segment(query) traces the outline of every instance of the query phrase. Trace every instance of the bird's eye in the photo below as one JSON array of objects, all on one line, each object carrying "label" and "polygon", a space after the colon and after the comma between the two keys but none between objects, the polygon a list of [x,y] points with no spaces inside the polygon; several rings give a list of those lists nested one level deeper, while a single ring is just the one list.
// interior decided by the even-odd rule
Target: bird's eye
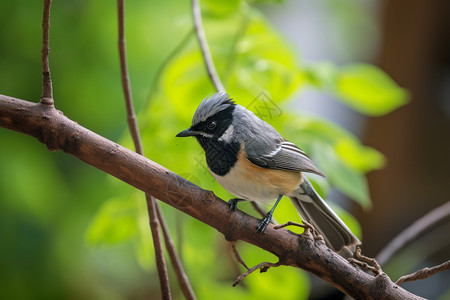
[{"label": "bird's eye", "polygon": [[207,123],[207,127],[209,130],[213,130],[217,125],[217,122],[213,120],[214,121],[210,121]]}]

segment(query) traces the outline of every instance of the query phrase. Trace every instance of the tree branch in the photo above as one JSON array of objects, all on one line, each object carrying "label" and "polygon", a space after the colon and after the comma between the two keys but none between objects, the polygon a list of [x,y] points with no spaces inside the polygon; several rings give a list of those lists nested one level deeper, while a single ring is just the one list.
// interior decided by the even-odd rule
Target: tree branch
[{"label": "tree branch", "polygon": [[180,258],[176,250],[175,249],[175,245],[169,231],[161,210],[159,203],[156,200],[156,211],[161,224],[161,228],[163,233],[167,250],[171,259],[172,264],[177,276],[178,281],[180,285],[181,290],[184,296],[188,300],[192,300],[196,299],[195,294],[191,285]]},{"label": "tree branch", "polygon": [[405,282],[418,280],[421,279],[425,279],[433,275],[443,271],[447,271],[450,270],[450,260],[439,265],[429,268],[425,268],[411,274],[405,275],[399,278],[396,282],[396,284],[401,285]]},{"label": "tree branch", "polygon": [[415,221],[412,225],[408,227],[399,234],[384,247],[377,256],[376,259],[379,263],[379,264],[383,265],[396,253],[403,247],[408,244],[433,226],[437,224],[450,215],[450,202],[447,202],[442,205],[434,209],[419,219]]},{"label": "tree branch", "polygon": [[124,0],[118,0],[118,30],[119,34],[118,43],[120,62],[121,71],[122,89],[123,89],[126,106],[128,126],[136,149],[136,152],[143,155],[143,148],[139,132],[137,120],[134,108],[131,90],[131,87],[128,69],[126,57],[126,44],[125,40],[124,19]]},{"label": "tree branch", "polygon": [[42,62],[43,76],[43,80],[42,93],[40,101],[43,104],[50,105],[54,105],[53,94],[51,75],[49,65],[48,55],[50,50],[49,45],[49,38],[50,18],[50,14],[51,0],[44,0],[43,17],[42,25],[43,31],[43,35],[41,55]]},{"label": "tree branch", "polygon": [[267,262],[263,262],[253,267],[248,269],[246,272],[242,274],[237,278],[233,284],[233,287],[240,283],[242,280],[250,274],[259,269],[261,273],[266,272],[271,267],[277,267],[281,265],[281,263],[280,262],[274,263]]},{"label": "tree branch", "polygon": [[149,223],[151,231],[155,253],[156,264],[158,272],[158,276],[160,280],[160,284],[162,296],[162,299],[166,299],[168,300],[172,299],[170,288],[170,284],[168,274],[166,262],[164,257],[164,253],[159,228],[162,220],[158,218],[156,204],[156,199],[148,193],[145,193],[146,200],[149,219]]},{"label": "tree branch", "polygon": [[[160,208],[159,204],[154,197],[146,193],[146,197],[149,216],[151,227],[153,240],[154,244],[159,275],[161,282],[161,290],[164,298],[171,299],[169,280],[158,227],[161,226],[167,250],[179,282],[182,292],[186,299],[190,300],[196,298],[189,280],[185,272],[180,259],[175,249],[175,246]],[[124,0],[118,0],[119,34],[119,48],[121,67],[122,83],[126,104],[128,125],[131,132],[137,153],[143,155],[143,148],[139,132],[138,125],[133,103],[126,57],[126,47],[124,27]]]},{"label": "tree branch", "polygon": [[210,50],[203,27],[202,23],[202,19],[200,7],[199,0],[192,0],[192,8],[193,18],[195,30],[199,43],[202,53],[206,68],[210,79],[215,87],[216,91],[226,91],[217,73],[212,57]]},{"label": "tree branch", "polygon": [[423,299],[394,284],[385,273],[373,277],[354,267],[343,258],[321,243],[316,243],[310,234],[297,235],[285,229],[275,230],[270,223],[264,234],[255,234],[254,230],[259,220],[239,210],[231,213],[226,202],[215,196],[213,192],[204,190],[160,165],[103,137],[85,128],[64,116],[63,113],[49,106],[0,95],[0,126],[35,137],[50,150],[61,150],[147,193],[151,194],[162,201],[214,228],[223,234],[228,241],[243,240],[276,255],[282,265],[302,268],[318,276],[352,297],[359,299]]}]

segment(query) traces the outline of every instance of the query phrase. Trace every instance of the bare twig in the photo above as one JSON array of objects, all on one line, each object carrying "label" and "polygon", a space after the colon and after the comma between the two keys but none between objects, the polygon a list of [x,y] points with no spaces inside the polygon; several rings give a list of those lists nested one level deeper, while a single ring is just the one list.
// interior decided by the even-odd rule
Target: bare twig
[{"label": "bare twig", "polygon": [[163,299],[172,299],[170,290],[170,286],[166,264],[159,229],[160,225],[160,221],[157,216],[156,211],[156,199],[149,194],[145,194],[146,197],[147,207],[149,218],[149,222],[154,246],[156,263],[159,277],[162,296]]},{"label": "bare twig", "polygon": [[43,73],[43,77],[42,94],[40,100],[40,104],[50,105],[54,105],[53,94],[51,75],[49,65],[48,55],[50,50],[49,45],[50,16],[51,0],[44,0],[43,16],[42,25],[43,31],[43,35],[41,55]]},{"label": "bare twig", "polygon": [[[138,128],[137,120],[133,104],[129,75],[127,66],[124,24],[124,0],[118,0],[118,23],[119,39],[118,43],[120,58],[122,84],[126,106],[128,124],[137,153],[143,155],[143,149]],[[160,221],[157,215],[156,200],[150,194],[146,193],[146,200],[152,237],[154,246],[156,262],[160,283],[161,291],[163,299],[171,299],[170,284],[159,230]]]},{"label": "bare twig", "polygon": [[406,275],[402,276],[395,282],[397,285],[401,285],[405,282],[418,280],[423,279],[425,279],[437,273],[450,270],[450,260],[449,260],[439,265],[429,268],[424,268],[411,274]]},{"label": "bare twig", "polygon": [[356,266],[360,266],[361,268],[366,269],[372,272],[376,275],[379,275],[383,273],[381,267],[378,263],[374,258],[370,258],[361,254],[361,248],[358,247],[355,254],[356,258],[349,258],[348,261],[352,264]]},{"label": "bare twig", "polygon": [[277,263],[263,262],[249,269],[248,270],[248,271],[240,275],[233,284],[233,288],[234,287],[240,283],[244,278],[255,271],[259,269],[261,273],[266,272],[271,267],[277,267],[281,265],[281,263],[279,260]]},{"label": "bare twig", "polygon": [[118,0],[118,28],[119,34],[118,43],[120,59],[121,72],[122,86],[126,105],[127,117],[128,126],[136,149],[136,152],[143,155],[143,149],[139,132],[138,127],[137,120],[134,108],[131,90],[131,87],[128,69],[126,55],[126,44],[125,40],[124,19],[124,0]]},{"label": "bare twig", "polygon": [[310,224],[305,221],[305,225],[291,221],[289,221],[283,224],[276,225],[275,224],[274,229],[278,230],[279,229],[284,228],[288,226],[295,226],[300,227],[304,229],[308,229],[312,231],[314,231],[314,228]]},{"label": "bare twig", "polygon": [[232,251],[237,261],[242,265],[248,270],[249,270],[248,266],[245,263],[239,253],[236,247],[236,241],[231,241]]},{"label": "bare twig", "polygon": [[175,246],[170,234],[168,230],[168,227],[162,214],[160,206],[158,201],[155,201],[156,207],[157,216],[160,221],[163,234],[167,250],[171,259],[172,264],[177,276],[178,281],[180,285],[182,292],[186,299],[191,300],[196,299],[194,292],[191,285],[188,277],[186,274],[183,266],[176,250],[175,251]]},{"label": "bare twig", "polygon": [[376,259],[382,266],[396,253],[402,248],[422,234],[427,230],[447,217],[450,216],[450,201],[436,208],[417,220],[410,226],[404,230],[393,239],[376,257]]},{"label": "bare twig", "polygon": [[314,241],[319,242],[323,244],[325,244],[324,238],[323,237],[313,226],[313,225],[308,222],[304,220],[301,221],[305,224],[302,224],[290,221],[286,223],[278,225],[275,225],[274,228],[276,230],[289,226],[296,226],[305,229],[305,234],[308,230],[309,231],[314,239]]},{"label": "bare twig", "polygon": [[193,19],[196,33],[205,63],[206,68],[211,81],[215,87],[216,91],[226,91],[217,73],[212,57],[203,27],[202,23],[202,19],[200,7],[199,0],[192,0],[192,7]]}]

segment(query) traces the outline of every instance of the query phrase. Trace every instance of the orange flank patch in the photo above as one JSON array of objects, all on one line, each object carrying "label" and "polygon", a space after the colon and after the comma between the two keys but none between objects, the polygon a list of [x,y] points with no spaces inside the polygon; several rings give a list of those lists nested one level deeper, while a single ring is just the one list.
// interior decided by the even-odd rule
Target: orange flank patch
[{"label": "orange flank patch", "polygon": [[273,191],[276,195],[288,195],[292,193],[302,182],[302,175],[300,171],[279,170],[263,168],[256,165],[249,161],[242,150],[241,150],[239,154],[239,158],[238,160],[241,165],[242,174],[249,180],[257,184],[266,183],[266,188]]}]

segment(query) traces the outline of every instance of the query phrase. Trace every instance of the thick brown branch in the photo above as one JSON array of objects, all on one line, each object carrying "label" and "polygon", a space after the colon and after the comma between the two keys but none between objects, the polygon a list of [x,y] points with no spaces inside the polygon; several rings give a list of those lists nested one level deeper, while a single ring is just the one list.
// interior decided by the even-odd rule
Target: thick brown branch
[{"label": "thick brown branch", "polygon": [[53,105],[54,101],[53,100],[53,92],[52,85],[51,76],[48,57],[50,49],[49,46],[49,38],[50,18],[50,14],[51,0],[44,0],[43,17],[42,25],[43,33],[42,47],[41,54],[43,74],[43,80],[42,93],[40,101],[43,104],[49,105]]},{"label": "thick brown branch", "polygon": [[61,150],[145,192],[153,195],[162,201],[218,230],[230,241],[243,240],[272,253],[278,257],[281,264],[305,269],[323,279],[356,299],[423,299],[408,292],[394,283],[384,274],[373,277],[356,268],[321,243],[317,243],[307,235],[298,236],[285,229],[274,230],[273,225],[269,224],[264,234],[255,234],[254,230],[259,220],[241,211],[230,212],[227,203],[209,191],[205,191],[160,165],[94,133],[67,118],[60,111],[48,106],[0,95],[0,126],[6,128],[27,134],[36,138],[51,150]]}]

